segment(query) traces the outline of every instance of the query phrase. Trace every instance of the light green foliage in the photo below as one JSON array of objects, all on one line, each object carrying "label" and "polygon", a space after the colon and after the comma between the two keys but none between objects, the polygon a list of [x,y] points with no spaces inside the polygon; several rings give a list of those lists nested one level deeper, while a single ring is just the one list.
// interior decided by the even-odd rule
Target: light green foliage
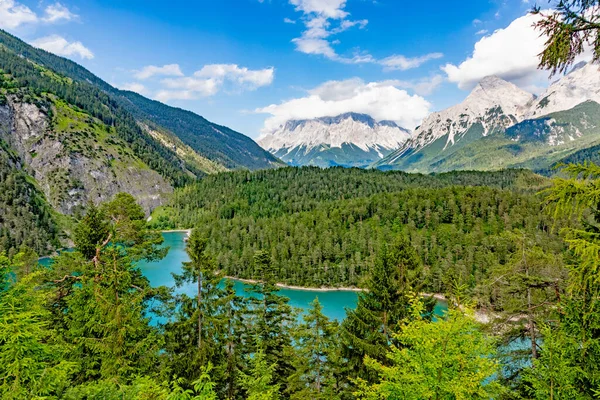
[{"label": "light green foliage", "polygon": [[[32,273],[24,277],[12,286],[0,292],[0,397],[4,399],[40,399],[58,394],[69,385],[69,376],[77,367],[77,363],[66,359],[65,354],[69,348],[57,338],[57,334],[50,322],[50,315],[44,306],[47,300],[48,292],[37,286],[36,280],[40,277],[40,273]],[[0,263],[6,269],[7,259],[0,255]]]},{"label": "light green foliage", "polygon": [[433,323],[422,318],[423,308],[419,300],[412,299],[413,308],[412,319],[404,325],[396,338],[398,345],[392,345],[388,357],[391,364],[387,366],[367,356],[364,363],[377,372],[380,379],[378,383],[370,385],[364,380],[358,379],[359,388],[356,394],[359,399],[374,400],[378,399],[397,400],[446,399],[450,400],[487,399],[494,398],[499,394],[500,386],[493,378],[499,372],[499,366],[495,359],[493,342],[481,331],[472,314],[462,310],[451,310],[446,317]]},{"label": "light green foliage", "polygon": [[269,364],[261,344],[259,342],[259,347],[257,352],[249,356],[249,372],[240,371],[239,384],[246,391],[245,399],[250,400],[276,400],[280,399],[279,392],[280,388],[278,384],[273,383],[276,368],[276,364]]},{"label": "light green foliage", "polygon": [[548,394],[561,398],[567,398],[573,394],[577,398],[591,398],[598,395],[600,388],[600,221],[600,167],[592,163],[565,166],[564,172],[571,175],[570,179],[557,178],[553,187],[546,192],[547,203],[556,215],[565,214],[581,220],[581,228],[569,228],[563,230],[566,240],[574,255],[572,262],[569,266],[570,274],[566,295],[560,304],[560,318],[551,331],[547,327],[548,345],[542,349],[541,357],[536,363],[536,370],[527,375],[534,394],[540,398]]},{"label": "light green foliage", "polygon": [[347,316],[341,325],[342,353],[347,360],[348,375],[352,377],[360,376],[370,381],[376,377],[363,366],[364,357],[368,356],[382,363],[387,363],[386,355],[389,343],[395,340],[399,322],[410,315],[410,307],[408,295],[420,267],[420,261],[415,251],[406,238],[400,237],[390,246],[383,246],[380,251],[380,255],[372,271],[367,285],[368,291],[359,294],[358,304],[355,310],[347,310]]},{"label": "light green foliage", "polygon": [[541,400],[578,399],[584,399],[589,398],[580,392],[577,382],[577,377],[584,373],[578,366],[573,364],[573,356],[572,351],[577,348],[576,338],[568,336],[565,331],[560,329],[556,330],[550,326],[546,326],[540,331],[544,338],[543,349],[541,354],[541,358],[533,361],[534,368],[530,368],[525,372],[524,381],[529,384],[528,392],[533,398]]}]

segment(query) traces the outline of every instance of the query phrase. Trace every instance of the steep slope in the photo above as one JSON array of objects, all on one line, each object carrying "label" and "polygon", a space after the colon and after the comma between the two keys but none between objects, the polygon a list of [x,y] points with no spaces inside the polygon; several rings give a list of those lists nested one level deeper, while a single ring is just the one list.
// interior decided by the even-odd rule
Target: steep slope
[{"label": "steep slope", "polygon": [[417,170],[428,170],[430,164],[435,162],[435,158],[442,153],[449,154],[457,150],[461,147],[481,138],[504,130],[522,120],[528,106],[534,99],[533,95],[522,90],[516,86],[497,77],[492,76],[483,79],[473,90],[463,102],[440,112],[433,113],[415,130],[413,137],[398,149],[384,159],[374,165],[375,167]]},{"label": "steep slope", "polygon": [[543,93],[534,101],[526,115],[527,120],[550,114],[559,111],[569,110],[587,100],[591,100],[600,103],[600,66],[596,64],[582,62],[575,66],[568,74],[549,86],[547,90]]},{"label": "steep slope", "polygon": [[495,170],[503,168],[526,168],[536,170],[547,169],[558,161],[563,160],[580,149],[592,146],[600,141],[600,104],[592,101],[588,101],[569,110],[557,112],[534,120],[526,120],[509,128],[505,131],[479,139],[449,154],[442,153],[435,158],[435,162],[429,165],[429,170],[438,172],[469,169],[482,170]]},{"label": "steep slope", "polygon": [[[214,124],[195,114],[150,100],[131,92],[118,90],[74,62],[33,47],[0,29],[0,45],[5,51],[33,65],[40,66],[69,79],[69,87],[52,87],[52,93],[62,96],[76,92],[86,92],[84,104],[72,103],[105,122],[113,123],[115,119],[123,126],[118,129],[120,136],[127,136],[127,141],[134,145],[136,153],[150,166],[166,177],[175,185],[181,185],[193,177],[201,176],[206,173],[215,172],[209,161],[216,163],[226,168],[244,168],[253,169],[266,168],[281,165],[276,158],[267,153],[248,137],[224,127]],[[139,122],[151,126],[154,130],[178,139],[182,144],[198,153],[193,159],[203,158],[200,163],[182,159],[177,154],[178,149],[166,148],[157,140],[138,126]],[[0,68],[15,73],[14,69],[7,68],[17,64],[16,60],[7,60],[3,54],[0,58]],[[97,99],[102,105],[96,104],[88,99],[88,95]],[[42,89],[37,85],[36,89]]]},{"label": "steep slope", "polygon": [[148,99],[134,92],[113,90],[115,97],[120,104],[135,116],[137,120],[151,124],[160,129],[168,131],[177,137],[186,145],[204,157],[229,169],[261,169],[284,165],[273,156],[248,137],[229,128],[209,122],[204,118],[189,111],[168,106],[160,102]]},{"label": "steep slope", "polygon": [[367,166],[373,162],[379,160],[406,141],[410,136],[410,132],[391,121],[384,121],[378,122],[366,114],[348,113],[334,117],[325,117],[307,120],[293,120],[289,121],[274,132],[262,136],[258,141],[261,146],[291,165],[311,165],[323,167],[337,166],[354,167],[362,167]]},{"label": "steep slope", "polygon": [[121,138],[117,136],[113,128],[103,124],[101,121],[53,96],[47,95],[38,100],[46,102],[43,106],[21,101],[14,95],[8,95],[5,106],[0,106],[0,138],[10,145],[23,163],[25,170],[36,179],[49,202],[57,210],[65,214],[72,214],[83,208],[90,199],[99,202],[109,200],[116,193],[124,191],[132,194],[148,212],[163,203],[166,194],[172,192],[172,187],[163,177],[140,160]]},{"label": "steep slope", "polygon": [[0,139],[0,254],[10,253],[21,246],[25,245],[35,250],[38,254],[43,255],[47,254],[54,249],[60,247],[60,229],[56,221],[51,208],[46,201],[43,194],[36,186],[33,179],[20,169],[18,156],[11,151],[7,143]]},{"label": "steep slope", "polygon": [[599,133],[600,71],[598,65],[582,63],[576,66],[571,72],[552,84],[543,94],[536,98],[507,83],[496,78],[485,78],[463,103],[428,117],[415,133],[414,137],[399,149],[373,166],[383,169],[402,169],[408,171],[433,172],[457,169],[480,169],[485,170],[509,167],[520,167],[543,169],[579,150],[594,145]]}]

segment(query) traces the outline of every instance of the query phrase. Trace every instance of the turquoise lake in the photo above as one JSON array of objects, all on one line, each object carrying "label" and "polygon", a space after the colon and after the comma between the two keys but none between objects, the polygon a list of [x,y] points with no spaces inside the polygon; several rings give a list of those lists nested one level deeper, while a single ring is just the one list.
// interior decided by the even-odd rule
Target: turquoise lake
[{"label": "turquoise lake", "polygon": [[[179,273],[183,262],[189,261],[185,248],[185,232],[166,232],[162,234],[165,240],[162,246],[169,247],[169,251],[166,257],[160,261],[151,263],[143,262],[137,264],[153,286],[174,286],[174,280],[171,273]],[[358,293],[351,291],[329,291],[299,290],[282,288],[279,293],[289,298],[291,306],[306,310],[312,301],[317,297],[322,305],[324,314],[331,319],[344,320],[346,308],[354,309],[357,303]],[[248,286],[240,281],[234,281],[235,288],[238,295],[243,296],[249,296],[244,289]],[[196,286],[192,284],[187,287],[183,287],[177,290],[190,295],[195,295]],[[438,303],[435,311],[436,315],[441,315],[447,308],[446,304]]]},{"label": "turquoise lake", "polygon": [[[162,286],[175,287],[175,282],[171,273],[180,273],[183,262],[189,261],[185,248],[186,232],[164,232],[163,236],[165,240],[162,246],[169,248],[167,256],[158,262],[141,262],[137,264],[142,272],[148,279],[152,286]],[[331,319],[344,320],[346,313],[346,308],[355,309],[359,293],[351,291],[329,291],[301,290],[281,288],[279,293],[289,298],[291,306],[302,309],[307,309],[312,301],[317,297],[322,305],[324,314]],[[239,281],[234,281],[234,286],[237,294],[241,296],[249,296],[245,289],[248,285]],[[178,293],[185,293],[191,296],[195,295],[196,287],[194,283],[177,289]],[[446,304],[440,302],[436,305],[435,314],[442,315],[447,308]],[[52,262],[49,258],[40,259],[40,264],[48,265]]]}]

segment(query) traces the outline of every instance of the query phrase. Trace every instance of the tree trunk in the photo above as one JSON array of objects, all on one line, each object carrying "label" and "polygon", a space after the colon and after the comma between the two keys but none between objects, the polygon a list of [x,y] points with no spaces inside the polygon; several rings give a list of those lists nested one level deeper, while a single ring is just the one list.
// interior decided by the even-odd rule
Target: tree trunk
[{"label": "tree trunk", "polygon": [[202,307],[201,309],[202,301],[202,273],[198,273],[198,283],[197,281],[198,289],[197,301],[198,303],[197,305],[198,309],[198,349],[201,349],[202,345]]}]

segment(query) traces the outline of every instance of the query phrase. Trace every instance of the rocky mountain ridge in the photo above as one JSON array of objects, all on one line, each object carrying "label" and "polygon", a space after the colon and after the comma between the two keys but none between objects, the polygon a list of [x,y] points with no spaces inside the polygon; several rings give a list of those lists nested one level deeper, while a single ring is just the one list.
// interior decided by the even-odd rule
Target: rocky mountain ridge
[{"label": "rocky mountain ridge", "polygon": [[410,138],[410,132],[391,121],[376,121],[371,117],[365,114],[353,113],[346,113],[341,115],[302,120],[292,120],[279,127],[276,131],[262,136],[258,141],[261,146],[284,161],[292,165],[343,166],[365,166],[382,158]]}]

